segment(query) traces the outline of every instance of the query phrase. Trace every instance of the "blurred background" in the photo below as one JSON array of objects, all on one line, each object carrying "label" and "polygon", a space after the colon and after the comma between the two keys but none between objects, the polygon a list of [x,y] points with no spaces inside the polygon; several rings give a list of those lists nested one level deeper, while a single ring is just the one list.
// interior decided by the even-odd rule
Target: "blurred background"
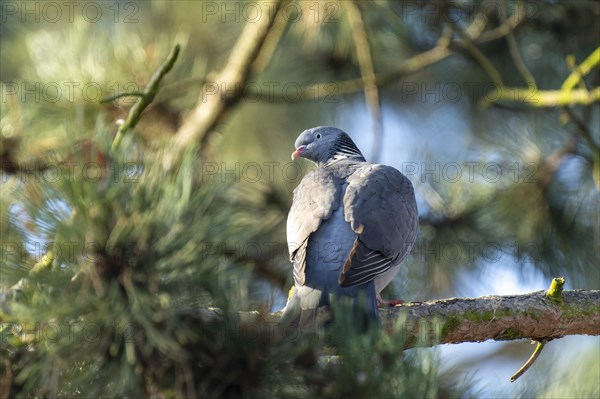
[{"label": "blurred background", "polygon": [[[276,311],[284,306],[292,279],[285,238],[285,223],[294,188],[312,165],[289,160],[295,138],[305,129],[321,125],[335,125],[350,134],[369,161],[392,165],[407,175],[415,185],[420,217],[418,240],[402,271],[382,296],[414,300],[526,293],[548,288],[551,278],[565,276],[567,289],[600,289],[600,141],[599,82],[600,4],[596,1],[304,1],[283,2],[138,1],[76,2],[1,1],[1,80],[2,236],[2,371],[0,395],[85,397],[89,394],[167,397],[198,395],[231,397],[270,393],[292,398],[316,393],[335,398],[342,392],[297,372],[293,378],[274,370],[287,352],[274,345],[275,357],[263,356],[235,340],[213,349],[199,334],[186,309],[211,305],[232,310]],[[405,396],[454,397],[600,397],[600,338],[574,336],[551,342],[534,365],[517,383],[508,380],[534,350],[529,342],[463,344],[408,351],[411,365],[399,385],[424,381],[425,390],[384,392]],[[162,80],[159,93],[118,149],[110,150],[114,135],[137,98],[118,95],[141,92],[176,43],[182,48],[172,70]],[[185,146],[175,172],[164,167],[164,158],[173,153],[172,140],[195,109],[221,103],[223,109],[205,131]],[[273,21],[249,58],[231,52],[269,17]],[[220,72],[238,61],[244,73],[237,81],[226,81]],[[131,327],[132,341],[116,332],[123,325]],[[98,339],[89,340],[89,324],[99,328]],[[49,334],[48,323],[64,326]],[[236,378],[255,382],[232,384]],[[283,384],[297,391],[277,390]]]}]

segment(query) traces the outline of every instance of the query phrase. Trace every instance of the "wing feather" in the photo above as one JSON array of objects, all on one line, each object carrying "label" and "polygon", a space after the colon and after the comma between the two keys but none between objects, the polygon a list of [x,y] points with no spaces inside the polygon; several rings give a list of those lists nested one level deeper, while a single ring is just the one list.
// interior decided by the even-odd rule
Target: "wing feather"
[{"label": "wing feather", "polygon": [[294,279],[297,284],[304,285],[305,281],[306,256],[308,239],[312,233],[316,231],[323,220],[327,220],[331,215],[341,204],[341,196],[344,180],[335,176],[332,172],[322,168],[317,168],[305,176],[294,191],[292,204],[287,221],[287,235],[290,258],[294,266]]},{"label": "wing feather", "polygon": [[368,282],[387,271],[405,257],[416,239],[418,216],[412,183],[400,172],[390,166],[367,164],[347,178],[348,184],[343,200],[344,204],[345,219],[357,234],[357,238],[341,273],[339,281],[341,286],[351,286]]}]

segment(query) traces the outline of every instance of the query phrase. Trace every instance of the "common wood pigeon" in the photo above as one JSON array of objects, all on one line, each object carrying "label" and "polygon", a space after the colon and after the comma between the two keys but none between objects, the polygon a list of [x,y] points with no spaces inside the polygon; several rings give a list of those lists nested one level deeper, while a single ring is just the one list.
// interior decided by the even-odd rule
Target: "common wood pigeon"
[{"label": "common wood pigeon", "polygon": [[318,308],[331,306],[337,301],[351,301],[352,311],[362,315],[363,320],[378,320],[377,306],[386,304],[379,295],[398,272],[401,262],[410,250],[417,236],[418,216],[413,186],[401,172],[390,166],[368,163],[353,141],[345,132],[333,127],[316,127],[302,132],[296,140],[292,160],[301,157],[315,162],[318,167],[305,176],[294,191],[293,202],[287,218],[287,238],[295,285],[282,316],[284,323],[297,325],[304,330],[314,329]]}]

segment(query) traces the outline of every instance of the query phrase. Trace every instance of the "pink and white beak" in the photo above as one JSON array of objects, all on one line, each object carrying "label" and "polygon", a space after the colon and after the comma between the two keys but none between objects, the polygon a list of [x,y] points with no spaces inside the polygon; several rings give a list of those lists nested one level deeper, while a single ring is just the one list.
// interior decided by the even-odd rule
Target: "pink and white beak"
[{"label": "pink and white beak", "polygon": [[302,155],[302,153],[306,148],[306,146],[305,145],[301,145],[293,152],[291,156],[292,160],[294,160]]}]

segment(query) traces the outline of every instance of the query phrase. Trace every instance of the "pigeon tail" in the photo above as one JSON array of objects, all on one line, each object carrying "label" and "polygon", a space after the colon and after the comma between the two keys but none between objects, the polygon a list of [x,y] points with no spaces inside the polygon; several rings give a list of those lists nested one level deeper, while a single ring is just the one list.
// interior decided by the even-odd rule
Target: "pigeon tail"
[{"label": "pigeon tail", "polygon": [[379,318],[374,283],[370,282],[361,286],[342,288],[337,284],[337,278],[333,281],[339,289],[332,290],[338,293],[328,293],[327,288],[319,289],[306,286],[296,286],[284,310],[279,324],[285,328],[298,328],[301,333],[317,332],[317,328],[328,327],[334,320],[331,313],[337,315],[335,321],[342,323],[347,328],[352,328],[362,333],[372,326],[379,324]]}]

